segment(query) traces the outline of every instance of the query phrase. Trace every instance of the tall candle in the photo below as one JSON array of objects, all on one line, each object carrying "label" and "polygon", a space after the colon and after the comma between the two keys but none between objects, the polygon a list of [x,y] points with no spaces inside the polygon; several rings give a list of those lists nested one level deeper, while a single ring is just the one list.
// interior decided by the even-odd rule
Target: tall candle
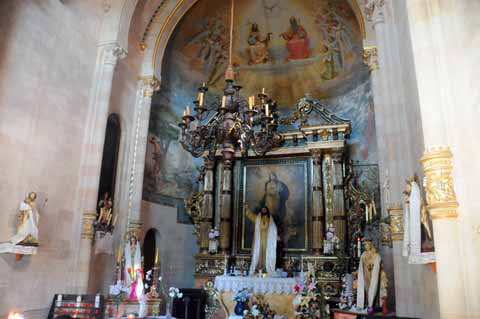
[{"label": "tall candle", "polygon": [[222,97],[221,107],[224,108],[226,107],[226,101],[227,97],[225,96]]},{"label": "tall candle", "polygon": [[265,115],[268,116],[269,116],[269,105],[267,104],[265,104]]},{"label": "tall candle", "polygon": [[203,92],[199,92],[198,94],[198,98],[199,106],[201,107],[203,106],[204,98],[204,94]]},{"label": "tall candle", "polygon": [[156,248],[155,260],[154,264],[155,266],[159,263],[158,262],[159,248]]},{"label": "tall candle", "polygon": [[369,212],[368,205],[366,205],[365,208],[365,215],[366,221],[368,224],[369,220]]},{"label": "tall candle", "polygon": [[265,94],[265,88],[262,88],[262,94]]},{"label": "tall candle", "polygon": [[357,253],[359,259],[361,255],[361,243],[360,238],[357,238]]},{"label": "tall candle", "polygon": [[122,247],[123,246],[119,245],[117,255],[117,264],[120,264],[122,256]]},{"label": "tall candle", "polygon": [[191,113],[190,114],[190,109],[189,105],[187,105],[185,111],[185,115],[189,116]]},{"label": "tall candle", "polygon": [[249,99],[249,109],[252,110],[254,106],[255,101],[255,97],[254,96],[250,96]]}]

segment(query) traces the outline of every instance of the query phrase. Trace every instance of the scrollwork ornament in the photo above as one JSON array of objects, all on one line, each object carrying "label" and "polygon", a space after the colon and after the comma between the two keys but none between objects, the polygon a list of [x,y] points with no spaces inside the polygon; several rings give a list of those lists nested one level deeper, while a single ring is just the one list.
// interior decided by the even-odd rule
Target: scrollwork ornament
[{"label": "scrollwork ornament", "polygon": [[378,23],[384,22],[384,16],[383,9],[385,2],[385,0],[366,0],[365,6],[365,10],[366,16],[368,21],[373,22],[374,26]]},{"label": "scrollwork ornament", "polygon": [[364,48],[363,58],[364,60],[364,64],[368,66],[370,72],[374,71],[379,69],[378,58],[377,48],[374,46],[370,47],[368,47]]}]

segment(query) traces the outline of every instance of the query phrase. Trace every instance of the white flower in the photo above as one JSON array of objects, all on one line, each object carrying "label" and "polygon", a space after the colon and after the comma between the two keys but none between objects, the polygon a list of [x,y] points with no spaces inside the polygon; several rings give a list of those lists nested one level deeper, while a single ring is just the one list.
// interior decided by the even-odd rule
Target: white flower
[{"label": "white flower", "polygon": [[258,305],[254,305],[252,308],[252,314],[253,316],[257,316],[260,315],[260,311],[257,306]]},{"label": "white flower", "polygon": [[160,281],[162,281],[162,276],[161,276],[157,279]]},{"label": "white flower", "polygon": [[145,289],[148,289],[150,287],[148,286],[150,285],[146,284],[144,285]]},{"label": "white flower", "polygon": [[246,308],[243,312],[244,315],[248,315],[248,311]]},{"label": "white flower", "polygon": [[170,292],[169,295],[172,299],[173,298],[175,297],[175,294],[172,292]]},{"label": "white flower", "polygon": [[177,297],[181,299],[182,297],[183,299],[183,293],[178,293]]}]

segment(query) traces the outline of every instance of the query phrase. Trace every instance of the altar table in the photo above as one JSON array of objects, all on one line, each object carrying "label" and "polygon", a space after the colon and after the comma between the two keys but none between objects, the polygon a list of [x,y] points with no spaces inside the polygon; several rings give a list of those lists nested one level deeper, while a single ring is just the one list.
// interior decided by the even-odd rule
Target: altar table
[{"label": "altar table", "polygon": [[227,317],[234,314],[233,310],[236,303],[232,299],[233,294],[238,290],[245,288],[251,289],[254,294],[261,295],[265,298],[264,299],[278,315],[282,315],[288,318],[294,318],[293,299],[295,298],[294,289],[296,282],[295,278],[277,278],[265,277],[267,278],[249,277],[216,276],[215,281],[215,288],[219,290],[221,302],[227,314]]}]

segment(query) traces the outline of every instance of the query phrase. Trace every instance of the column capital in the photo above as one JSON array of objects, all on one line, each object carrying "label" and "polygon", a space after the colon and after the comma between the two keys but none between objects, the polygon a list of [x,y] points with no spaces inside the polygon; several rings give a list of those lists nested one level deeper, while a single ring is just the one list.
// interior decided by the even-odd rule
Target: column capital
[{"label": "column capital", "polygon": [[452,158],[453,160],[453,154],[448,146],[441,146],[427,149],[420,161],[423,167],[425,176],[424,183],[426,194],[427,209],[429,210],[432,219],[457,218],[457,212],[458,204],[454,188],[454,182],[452,173],[453,169]]},{"label": "column capital", "polygon": [[127,50],[122,47],[117,43],[113,43],[109,43],[103,44],[99,46],[99,50],[101,51],[102,59],[103,64],[107,64],[114,65],[118,62],[118,59],[122,59],[126,57],[127,55]]},{"label": "column capital", "polygon": [[366,0],[365,9],[366,16],[368,21],[372,22],[374,29],[377,24],[385,22],[383,8],[384,8],[385,0]]},{"label": "column capital", "polygon": [[143,77],[139,77],[140,86],[144,97],[152,97],[154,93],[160,89],[160,80],[154,76],[141,76]]},{"label": "column capital", "polygon": [[390,227],[391,237],[392,241],[402,241],[403,239],[404,230],[403,209],[401,204],[392,204],[394,205],[390,205],[387,209],[390,219]]},{"label": "column capital", "polygon": [[379,69],[378,58],[378,51],[376,46],[367,46],[369,47],[364,47],[363,58],[364,64],[368,66],[370,72],[372,72]]}]

